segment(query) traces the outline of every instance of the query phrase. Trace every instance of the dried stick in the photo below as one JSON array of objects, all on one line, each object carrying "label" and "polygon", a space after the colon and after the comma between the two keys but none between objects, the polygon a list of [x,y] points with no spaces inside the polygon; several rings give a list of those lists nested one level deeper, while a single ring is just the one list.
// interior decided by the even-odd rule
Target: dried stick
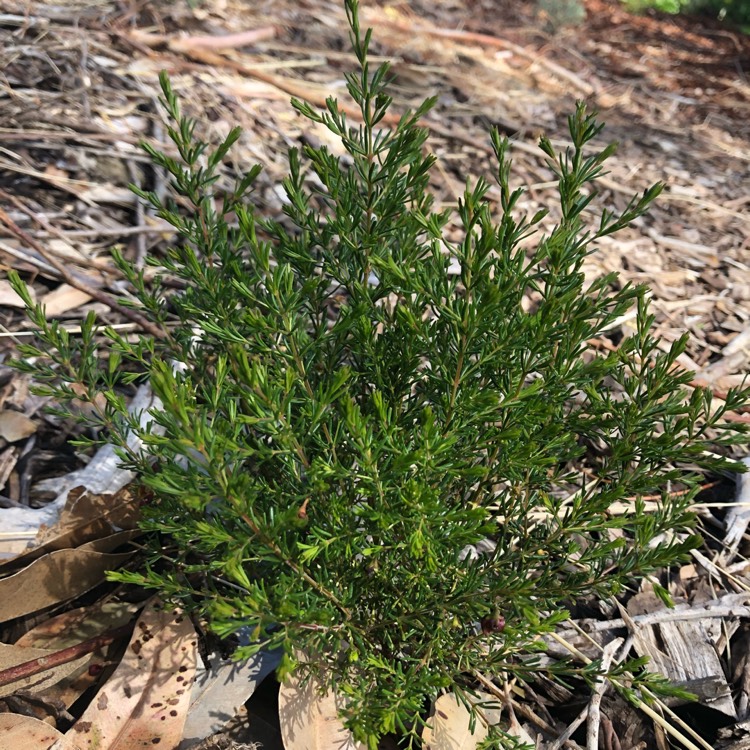
[{"label": "dried stick", "polygon": [[[592,694],[587,709],[588,718],[587,729],[587,750],[598,750],[599,746],[600,706],[602,697],[610,685],[606,680],[600,680]],[[608,671],[615,656],[615,653],[625,639],[618,638],[605,645],[602,657],[601,668],[603,672]]]},{"label": "dried stick", "polygon": [[77,659],[117,640],[130,635],[133,629],[132,622],[77,644],[66,648],[49,655],[37,658],[8,668],[0,671],[0,687],[10,684],[18,680],[24,679]]},{"label": "dried stick", "polygon": [[[637,697],[632,701],[636,707],[648,716],[669,735],[680,742],[688,750],[700,750],[699,746],[690,739],[682,732],[670,724],[647,703]],[[640,690],[644,696],[665,712],[688,733],[693,736],[704,750],[713,750],[709,744],[681,719],[649,690],[645,687]],[[553,632],[548,635],[560,644],[571,654],[587,665],[591,664],[592,660],[558,634]],[[613,678],[608,678],[616,687],[619,683]]]},{"label": "dried stick", "polygon": [[[550,735],[554,735],[556,731],[554,727],[541,717],[536,714],[529,706],[515,701],[481,672],[475,670],[472,673],[488,692],[501,701],[504,706],[510,706],[511,703],[514,711],[533,723],[543,731]],[[563,745],[572,750],[577,750],[581,747],[573,741],[568,739],[564,741]]]}]

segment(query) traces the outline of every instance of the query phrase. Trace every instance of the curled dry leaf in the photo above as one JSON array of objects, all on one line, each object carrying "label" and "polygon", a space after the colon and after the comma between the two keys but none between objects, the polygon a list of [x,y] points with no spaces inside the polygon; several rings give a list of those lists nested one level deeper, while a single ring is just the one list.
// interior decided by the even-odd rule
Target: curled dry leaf
[{"label": "curled dry leaf", "polygon": [[62,512],[52,526],[36,528],[35,546],[26,549],[16,556],[0,561],[0,571],[7,572],[16,571],[48,553],[57,550],[78,547],[87,543],[110,536],[116,532],[136,528],[139,513],[138,502],[126,488],[113,495],[97,495],[88,493],[84,486],[71,489]]},{"label": "curled dry leaf", "polygon": [[0,622],[30,614],[81,595],[103,581],[106,571],[116,568],[131,556],[132,552],[114,553],[109,551],[122,545],[139,532],[135,530],[121,532],[83,545],[75,549],[65,549],[46,554],[18,572],[0,580]]},{"label": "curled dry leaf", "polygon": [[338,715],[343,703],[342,699],[333,693],[322,695],[319,681],[311,678],[303,684],[301,678],[295,674],[288,677],[281,685],[279,695],[279,714],[282,738],[286,750],[366,750],[366,745],[355,742],[350,731],[346,729]]},{"label": "curled dry leaf", "polygon": [[197,637],[189,618],[176,609],[164,606],[156,599],[147,605],[137,623],[124,657],[113,674],[66,736],[83,750],[129,750],[144,747],[176,748],[181,740],[196,667]]},{"label": "curled dry leaf", "polygon": [[[40,529],[35,543],[45,548],[45,551],[77,546],[122,530],[136,528],[139,514],[138,501],[127,487],[113,494],[97,494],[87,491],[85,487],[79,486],[70,490],[64,507],[57,522],[53,526]],[[30,553],[38,549],[36,546]]]},{"label": "curled dry leaf", "polygon": [[195,743],[221,730],[235,716],[237,712],[252,695],[264,678],[277,667],[280,660],[280,653],[263,651],[240,663],[223,659],[217,654],[211,654],[209,669],[198,667],[192,691],[189,710],[179,750],[185,750]]}]

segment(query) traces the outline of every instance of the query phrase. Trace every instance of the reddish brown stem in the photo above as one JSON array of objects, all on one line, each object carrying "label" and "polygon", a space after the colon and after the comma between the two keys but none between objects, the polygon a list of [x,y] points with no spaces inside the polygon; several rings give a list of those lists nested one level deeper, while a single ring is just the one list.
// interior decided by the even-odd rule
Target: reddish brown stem
[{"label": "reddish brown stem", "polygon": [[117,640],[130,635],[133,629],[133,623],[129,623],[75,645],[66,648],[46,656],[37,658],[8,668],[0,671],[0,687],[40,673],[77,659]]}]

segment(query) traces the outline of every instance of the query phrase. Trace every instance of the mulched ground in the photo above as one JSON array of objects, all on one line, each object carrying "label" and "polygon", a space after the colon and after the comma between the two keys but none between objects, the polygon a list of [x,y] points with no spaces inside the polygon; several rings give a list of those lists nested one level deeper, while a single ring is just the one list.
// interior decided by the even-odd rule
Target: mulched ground
[{"label": "mulched ground", "polygon": [[[580,98],[599,111],[607,126],[601,141],[618,140],[621,146],[600,186],[600,206],[624,208],[631,195],[662,179],[668,187],[655,208],[632,228],[605,242],[585,267],[591,277],[617,270],[624,279],[651,284],[659,334],[667,343],[688,329],[692,338],[681,362],[718,395],[743,381],[750,356],[750,39],[710,19],[627,14],[615,0],[587,0],[585,20],[569,27],[555,2],[541,13],[534,4],[496,0],[367,2],[362,21],[376,28],[373,52],[393,60],[395,106],[416,106],[425,95],[438,94],[438,104],[426,121],[432,132],[430,146],[441,159],[432,184],[440,204],[455,205],[467,174],[491,176],[488,128],[495,124],[514,138],[515,180],[529,187],[520,208],[531,212],[551,201],[555,183],[535,144],[542,131],[558,146],[567,141],[566,118]],[[292,94],[319,106],[331,93],[345,100],[343,73],[352,67],[341,6],[332,0],[204,1],[42,2],[0,2],[0,264],[19,271],[54,317],[74,327],[90,309],[111,325],[136,325],[108,296],[122,292],[122,282],[110,261],[113,246],[138,262],[171,240],[168,228],[132,197],[127,183],[162,192],[167,186],[136,145],[142,139],[169,150],[158,100],[158,72],[166,68],[186,109],[198,119],[202,136],[215,141],[237,123],[245,129],[226,169],[231,174],[258,162],[265,167],[257,196],[264,210],[278,213],[288,147],[329,137],[296,115],[288,104]],[[747,640],[750,581],[743,514],[711,506],[733,500],[731,481],[707,488],[699,509],[706,523],[706,548],[671,580],[671,589],[686,609],[704,608],[704,619],[649,621],[657,607],[644,590],[621,611],[593,604],[577,613],[597,644],[571,631],[565,637],[593,658],[618,635],[637,653],[664,652],[663,669],[701,695],[701,705],[677,707],[665,721],[690,737],[694,747],[750,748],[744,728],[750,691]],[[0,366],[0,501],[6,507],[42,507],[56,493],[40,480],[79,468],[83,461],[67,444],[67,426],[41,414],[42,401],[29,396],[26,381]],[[516,714],[543,748],[586,746],[585,728],[554,744],[590,699],[539,685],[539,695],[516,700]],[[668,729],[607,693],[602,700],[599,748],[668,747]],[[6,360],[29,327],[7,282],[0,279],[0,357]],[[704,654],[700,676],[673,663],[692,656],[668,647],[703,640],[715,654],[714,662]]]}]

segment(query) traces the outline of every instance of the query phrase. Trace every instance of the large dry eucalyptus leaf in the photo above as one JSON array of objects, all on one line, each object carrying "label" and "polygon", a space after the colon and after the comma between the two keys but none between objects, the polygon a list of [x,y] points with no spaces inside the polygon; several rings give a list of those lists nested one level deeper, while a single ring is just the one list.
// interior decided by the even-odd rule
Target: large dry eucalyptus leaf
[{"label": "large dry eucalyptus leaf", "polygon": [[[136,604],[123,602],[102,602],[67,612],[44,621],[18,639],[13,645],[0,643],[0,669],[6,669],[26,662],[51,656],[66,648],[80,643],[131,622],[139,608]],[[85,654],[73,661],[63,663],[0,687],[0,696],[5,696],[19,690],[31,691],[35,696],[70,706],[84,691],[96,683],[97,676],[89,674],[89,665],[95,661],[104,662],[106,646],[99,650]]]},{"label": "large dry eucalyptus leaf", "polygon": [[126,486],[114,494],[97,494],[87,491],[85,487],[80,486],[70,490],[64,507],[57,522],[52,527],[40,529],[35,545],[43,546],[49,550],[76,546],[113,533],[117,531],[136,528],[139,517],[139,501]]},{"label": "large dry eucalyptus leaf", "polygon": [[[22,657],[29,649],[46,650],[52,653],[83,642],[125,625],[134,619],[140,607],[134,603],[115,601],[104,601],[66,612],[44,621],[29,631],[16,641],[13,648],[18,648],[18,656]],[[40,687],[44,688],[44,699],[69,707],[88,689],[99,682],[98,672],[88,669],[93,664],[105,664],[108,646],[103,646],[70,664],[65,664],[28,679],[35,686],[33,690],[38,696]],[[32,681],[44,679],[44,684],[37,684]],[[35,657],[28,655],[21,662]],[[18,689],[18,683],[13,683],[13,689]]]},{"label": "large dry eucalyptus leaf", "polygon": [[109,536],[121,530],[129,530],[136,527],[139,515],[138,502],[126,487],[113,495],[98,495],[87,492],[85,487],[80,486],[70,490],[64,507],[59,517],[52,526],[39,528],[32,547],[12,558],[0,562],[0,571],[15,571],[48,553],[56,550],[78,547],[89,542]]},{"label": "large dry eucalyptus leaf", "polygon": [[142,612],[122,661],[81,717],[66,735],[84,750],[130,750],[147,747],[176,748],[181,740],[195,672],[197,637],[189,618],[173,607],[164,607],[159,601],[152,601]]},{"label": "large dry eucalyptus leaf", "polygon": [[13,714],[0,714],[0,736],[3,742],[0,746],[5,750],[80,750],[76,744],[50,725],[35,718]]},{"label": "large dry eucalyptus leaf", "polygon": [[[471,715],[469,709],[452,693],[447,693],[438,697],[433,706],[433,712],[422,734],[423,750],[474,750],[488,735],[488,724],[498,723],[500,716],[500,710],[482,710],[485,722],[478,718],[474,723],[474,732],[471,731]],[[490,702],[494,700],[489,694],[480,693],[475,698],[471,696],[471,701],[478,700]]]},{"label": "large dry eucalyptus leaf", "polygon": [[321,696],[319,682],[312,678],[303,684],[300,676],[290,675],[281,685],[279,695],[279,712],[282,737],[286,750],[366,750],[366,744],[355,742],[350,731],[345,728],[338,714],[343,705],[342,699],[331,692]]},{"label": "large dry eucalyptus leaf", "polygon": [[62,649],[82,642],[120,627],[132,621],[141,607],[136,603],[114,600],[96,602],[87,606],[67,611],[43,621],[15,641],[15,646],[55,649]]},{"label": "large dry eucalyptus leaf", "polygon": [[106,571],[114,569],[131,557],[132,553],[113,553],[109,551],[123,545],[139,531],[121,532],[86,544],[74,549],[63,549],[45,555],[16,573],[0,580],[0,622],[30,614],[81,595],[103,581]]},{"label": "large dry eucalyptus leaf", "polygon": [[186,749],[192,744],[222,730],[227,723],[235,716],[266,676],[276,668],[280,660],[280,652],[260,652],[250,659],[240,662],[236,662],[223,659],[217,654],[212,654],[210,658],[210,669],[198,666],[192,691],[188,716],[186,721],[180,750]]}]

